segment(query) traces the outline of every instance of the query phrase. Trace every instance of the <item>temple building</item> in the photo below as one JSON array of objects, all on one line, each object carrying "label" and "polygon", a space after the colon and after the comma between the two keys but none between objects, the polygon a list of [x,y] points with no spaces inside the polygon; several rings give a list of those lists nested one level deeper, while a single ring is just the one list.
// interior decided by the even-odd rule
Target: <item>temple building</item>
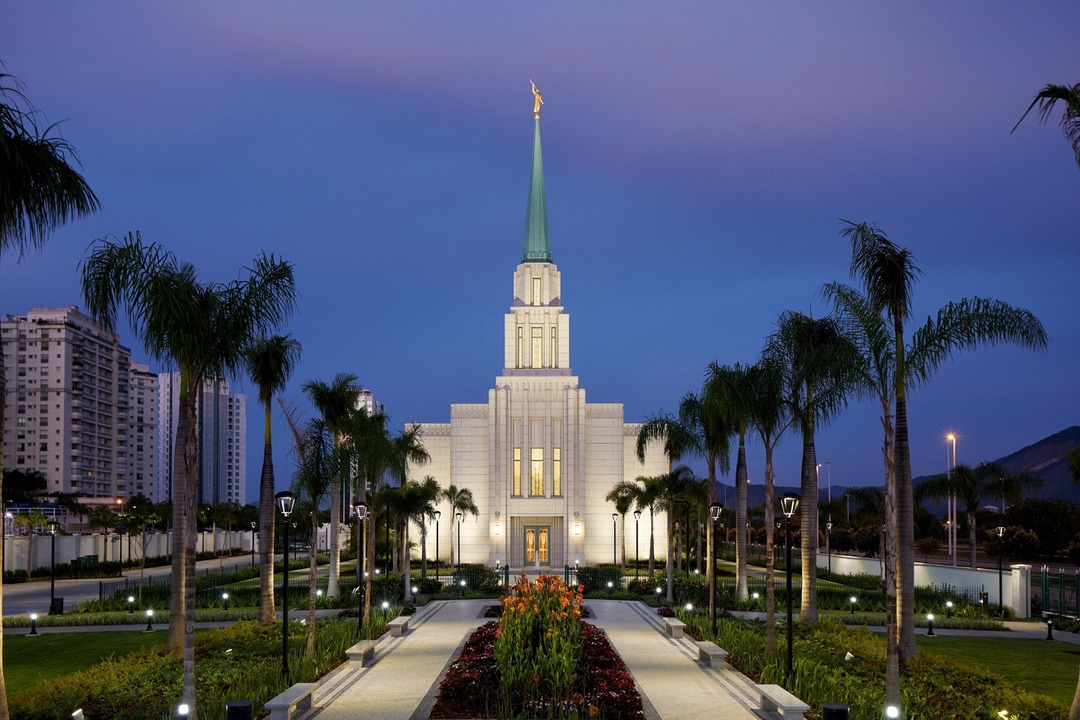
[{"label": "temple building", "polygon": [[[560,270],[553,262],[548,230],[540,138],[539,91],[536,95],[532,172],[522,257],[513,274],[513,300],[504,321],[504,365],[484,403],[451,404],[449,423],[421,423],[424,444],[432,462],[408,468],[411,479],[433,476],[444,489],[452,485],[470,490],[479,512],[479,518],[466,513],[459,523],[447,502],[440,507],[439,558],[449,561],[453,544],[454,559],[466,563],[507,564],[514,568],[560,568],[564,565],[611,563],[625,546],[628,560],[632,560],[637,546],[643,559],[648,557],[650,519],[646,510],[638,523],[627,513],[624,539],[622,519],[613,519],[614,505],[604,498],[618,482],[668,472],[668,463],[659,444],[650,444],[643,464],[635,456],[639,423],[625,423],[622,403],[587,403],[585,389],[571,370],[570,323],[563,301]],[[662,557],[666,537],[664,515],[658,510],[654,517],[656,553]],[[434,526],[428,525],[428,557],[434,555]]]}]

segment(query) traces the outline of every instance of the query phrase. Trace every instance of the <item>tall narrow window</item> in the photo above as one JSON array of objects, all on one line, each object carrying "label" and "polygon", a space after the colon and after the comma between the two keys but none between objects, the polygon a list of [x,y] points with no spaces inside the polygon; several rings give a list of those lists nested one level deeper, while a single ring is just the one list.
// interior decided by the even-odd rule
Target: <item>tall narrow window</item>
[{"label": "tall narrow window", "polygon": [[550,367],[555,368],[559,367],[558,362],[558,346],[557,339],[558,335],[556,326],[552,326],[550,329],[551,334],[550,337],[550,359],[549,363]]},{"label": "tall narrow window", "polygon": [[532,336],[532,347],[531,368],[542,368],[542,327],[537,326],[533,326],[531,330]]},{"label": "tall narrow window", "polygon": [[523,355],[523,327],[519,326],[517,328],[516,366],[520,368],[523,364],[524,360]]},{"label": "tall narrow window", "polygon": [[542,497],[544,494],[543,471],[543,448],[532,448],[531,453],[531,488],[530,495],[536,497]]},{"label": "tall narrow window", "polygon": [[555,496],[562,496],[561,479],[561,448],[555,447],[553,450],[553,467],[552,476],[553,480],[552,493]]},{"label": "tall narrow window", "polygon": [[521,452],[521,448],[515,447],[513,453],[513,485],[512,494],[515,496],[521,496],[521,465],[522,461]]},{"label": "tall narrow window", "polygon": [[542,282],[540,277],[532,277],[532,305],[541,305],[541,294]]}]

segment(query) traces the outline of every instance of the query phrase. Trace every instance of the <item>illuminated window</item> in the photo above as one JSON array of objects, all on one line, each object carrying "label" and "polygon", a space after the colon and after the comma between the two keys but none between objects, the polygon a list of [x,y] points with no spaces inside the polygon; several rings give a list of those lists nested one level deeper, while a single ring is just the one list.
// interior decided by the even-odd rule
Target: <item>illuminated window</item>
[{"label": "illuminated window", "polygon": [[532,277],[532,305],[541,305],[541,277]]},{"label": "illuminated window", "polygon": [[555,447],[557,448],[553,448],[553,495],[558,496],[562,496],[561,487],[561,448]]},{"label": "illuminated window", "polygon": [[532,347],[531,368],[540,368],[542,361],[542,327],[534,326],[531,331],[532,333]]},{"label": "illuminated window", "polygon": [[519,326],[517,329],[517,350],[516,367],[523,367],[523,327]]},{"label": "illuminated window", "polygon": [[522,460],[521,453],[521,448],[514,448],[513,455],[513,495],[517,496],[521,496],[521,464]]},{"label": "illuminated window", "polygon": [[550,347],[550,367],[554,368],[558,367],[558,361],[557,330],[555,326],[551,326]]},{"label": "illuminated window", "polygon": [[531,453],[531,496],[544,496],[543,471],[543,448],[532,448]]}]

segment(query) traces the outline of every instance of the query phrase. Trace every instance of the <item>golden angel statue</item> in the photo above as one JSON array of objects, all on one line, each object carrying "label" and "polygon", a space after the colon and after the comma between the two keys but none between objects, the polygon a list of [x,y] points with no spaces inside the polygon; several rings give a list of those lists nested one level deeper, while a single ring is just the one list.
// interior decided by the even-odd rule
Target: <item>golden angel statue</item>
[{"label": "golden angel statue", "polygon": [[532,80],[530,78],[530,83],[532,87],[532,91],[534,96],[534,117],[539,118],[540,107],[543,103],[542,95],[540,91]]}]

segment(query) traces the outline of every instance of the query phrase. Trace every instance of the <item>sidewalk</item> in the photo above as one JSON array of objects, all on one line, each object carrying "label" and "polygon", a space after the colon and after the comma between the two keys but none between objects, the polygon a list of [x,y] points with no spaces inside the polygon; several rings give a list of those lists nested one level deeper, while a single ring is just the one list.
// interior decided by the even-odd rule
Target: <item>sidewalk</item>
[{"label": "sidewalk", "polygon": [[[497,602],[490,600],[442,601],[429,604],[414,615],[407,636],[396,638],[383,636],[376,646],[375,663],[361,670],[342,666],[324,678],[314,694],[314,709],[304,716],[304,720],[352,720],[358,716],[377,717],[383,720],[419,720],[429,715],[442,675],[472,630],[489,620],[482,617],[485,608]],[[666,636],[660,617],[638,602],[596,600],[585,602],[594,615],[589,621],[604,629],[638,684],[649,720],[724,718],[728,720],[756,720],[760,717],[755,711],[759,699],[752,683],[737,672],[713,670],[698,663],[695,642],[689,638],[673,640]]]}]

